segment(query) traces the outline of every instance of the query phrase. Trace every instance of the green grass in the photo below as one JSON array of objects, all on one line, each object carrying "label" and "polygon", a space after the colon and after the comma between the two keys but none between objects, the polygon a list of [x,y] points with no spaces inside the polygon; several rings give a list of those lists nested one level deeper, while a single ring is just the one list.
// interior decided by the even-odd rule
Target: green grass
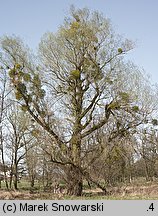
[{"label": "green grass", "polygon": [[33,200],[39,199],[52,200],[56,199],[58,200],[62,199],[67,200],[157,200],[158,198],[158,183],[157,181],[153,182],[146,182],[142,180],[140,181],[136,181],[131,184],[125,185],[121,185],[117,187],[108,188],[109,194],[106,196],[101,193],[99,189],[93,188],[93,190],[88,189],[86,185],[84,187],[84,191],[83,196],[79,197],[73,196],[69,196],[65,194],[53,194],[51,190],[45,191],[44,190],[43,185],[38,183],[40,182],[35,182],[35,187],[31,190],[30,185],[27,180],[21,180],[18,184],[18,186],[19,190],[17,191],[11,190],[7,191],[4,182],[2,182],[2,187],[0,193],[0,199],[35,199]]}]

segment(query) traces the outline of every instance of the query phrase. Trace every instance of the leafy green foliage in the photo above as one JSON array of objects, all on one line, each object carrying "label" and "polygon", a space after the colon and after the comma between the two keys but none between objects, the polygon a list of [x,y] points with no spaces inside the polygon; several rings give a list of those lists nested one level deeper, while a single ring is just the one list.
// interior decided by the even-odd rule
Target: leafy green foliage
[{"label": "leafy green foliage", "polygon": [[75,79],[78,79],[80,76],[80,71],[78,70],[73,70],[70,72],[70,76]]},{"label": "leafy green foliage", "polygon": [[25,82],[27,82],[31,81],[31,77],[30,74],[25,73],[24,75],[23,73],[23,78]]},{"label": "leafy green foliage", "polygon": [[21,69],[23,67],[19,64],[15,64],[15,68],[17,69]]},{"label": "leafy green foliage", "polygon": [[25,84],[23,83],[18,83],[17,88],[18,91],[24,94],[26,94],[27,90]]},{"label": "leafy green foliage", "polygon": [[118,48],[118,53],[122,53],[123,52],[122,48]]},{"label": "leafy green foliage", "polygon": [[111,85],[113,84],[113,82],[110,77],[106,77],[105,80],[105,82]]},{"label": "leafy green foliage", "polygon": [[35,86],[40,87],[41,85],[41,81],[38,74],[35,74],[32,81]]},{"label": "leafy green foliage", "polygon": [[16,91],[15,94],[15,96],[17,100],[21,100],[23,98],[22,94],[18,91]]},{"label": "leafy green foliage", "polygon": [[24,112],[28,111],[27,110],[27,106],[23,104],[22,106],[21,104],[21,110]]},{"label": "leafy green foliage", "polygon": [[44,89],[40,89],[39,92],[39,96],[40,98],[44,98],[44,97],[46,93]]},{"label": "leafy green foliage", "polygon": [[[21,65],[16,63],[13,68],[9,70],[9,74],[11,81],[15,88],[15,96],[17,100],[25,99],[22,97],[25,97],[26,98],[28,103],[29,103],[33,102],[33,98],[37,101],[44,98],[45,94],[45,91],[42,87],[41,81],[38,74],[34,73],[35,74],[31,74],[27,72],[23,69]],[[26,106],[25,108],[23,104],[21,108],[25,111],[26,111]],[[29,91],[29,95],[28,93]]]},{"label": "leafy green foliage", "polygon": [[139,107],[137,106],[133,106],[132,109],[134,112],[138,112],[139,111]]},{"label": "leafy green foliage", "polygon": [[116,110],[114,109],[119,109],[120,108],[120,104],[116,101],[115,101],[111,103],[110,103],[107,108],[107,109]]},{"label": "leafy green foliage", "polygon": [[120,92],[119,95],[123,101],[128,102],[129,102],[130,97],[128,93],[124,92]]},{"label": "leafy green foliage", "polygon": [[158,120],[156,119],[152,119],[152,123],[155,127],[156,126],[158,125]]},{"label": "leafy green foliage", "polygon": [[38,129],[33,129],[31,132],[32,136],[37,137],[40,132]]},{"label": "leafy green foliage", "polygon": [[9,70],[9,74],[10,78],[13,78],[16,74],[16,70],[14,68]]}]

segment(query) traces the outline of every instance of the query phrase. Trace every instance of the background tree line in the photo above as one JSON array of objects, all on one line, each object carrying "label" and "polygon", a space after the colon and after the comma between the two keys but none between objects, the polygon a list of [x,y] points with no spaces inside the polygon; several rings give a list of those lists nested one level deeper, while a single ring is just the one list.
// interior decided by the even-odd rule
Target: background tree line
[{"label": "background tree line", "polygon": [[[70,16],[66,18],[56,33],[48,32],[42,37],[37,54],[33,54],[20,38],[15,36],[5,36],[0,39],[0,137],[1,160],[3,165],[4,176],[7,188],[11,187],[18,188],[18,180],[20,176],[26,176],[32,188],[38,178],[45,187],[58,180],[64,182],[68,194],[81,196],[83,188],[83,182],[87,181],[89,185],[95,185],[105,192],[108,185],[112,186],[120,182],[129,182],[138,177],[145,177],[147,181],[157,177],[157,112],[157,88],[151,84],[147,76],[137,66],[126,60],[126,54],[135,46],[130,40],[124,39],[115,33],[109,20],[96,11],[91,12],[87,9],[77,9],[71,7]],[[6,164],[11,168],[10,177],[8,181]]]}]

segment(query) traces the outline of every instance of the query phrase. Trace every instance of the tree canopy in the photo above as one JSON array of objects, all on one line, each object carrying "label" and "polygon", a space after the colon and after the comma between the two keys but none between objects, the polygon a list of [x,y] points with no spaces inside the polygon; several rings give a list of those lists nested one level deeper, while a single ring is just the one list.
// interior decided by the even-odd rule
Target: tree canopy
[{"label": "tree canopy", "polygon": [[104,153],[109,143],[136,133],[137,128],[151,120],[151,114],[155,108],[153,90],[148,81],[141,71],[132,63],[127,61],[125,57],[128,52],[135,46],[130,40],[124,39],[115,33],[113,29],[110,21],[97,11],[91,12],[86,8],[82,9],[76,9],[72,7],[70,11],[70,16],[66,18],[56,33],[48,32],[44,34],[39,45],[38,54],[33,55],[27,46],[25,46],[21,39],[15,36],[5,36],[0,40],[1,48],[0,62],[2,66],[8,73],[10,78],[11,86],[14,90],[15,97],[23,112],[28,112],[32,120],[44,131],[51,137],[51,151],[46,142],[43,149],[49,157],[50,161],[60,166],[64,173],[67,184],[67,190],[69,194],[77,195],[81,195],[83,182],[84,178],[96,184],[106,192],[106,188],[99,184],[97,180],[92,178],[91,174],[88,170],[90,165],[97,161]]}]

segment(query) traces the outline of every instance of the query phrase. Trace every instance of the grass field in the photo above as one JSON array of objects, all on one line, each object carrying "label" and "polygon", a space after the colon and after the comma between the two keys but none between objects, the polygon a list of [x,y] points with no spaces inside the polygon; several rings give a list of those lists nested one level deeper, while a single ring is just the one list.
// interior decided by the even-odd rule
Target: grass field
[{"label": "grass field", "polygon": [[128,185],[127,186],[123,185],[119,187],[108,188],[108,195],[105,196],[100,189],[96,188],[89,190],[91,189],[85,189],[83,192],[83,196],[79,197],[71,196],[65,195],[67,194],[61,193],[55,194],[50,191],[44,192],[42,188],[40,188],[39,185],[35,185],[35,190],[30,190],[27,183],[26,182],[23,182],[19,183],[19,189],[18,191],[12,190],[8,190],[4,189],[4,185],[2,185],[2,189],[0,189],[0,199],[3,200],[11,200],[15,199],[24,200],[64,200],[64,199],[69,200],[104,200],[154,200],[158,199],[158,183],[156,182],[152,182],[144,183],[138,182],[134,184]]}]

